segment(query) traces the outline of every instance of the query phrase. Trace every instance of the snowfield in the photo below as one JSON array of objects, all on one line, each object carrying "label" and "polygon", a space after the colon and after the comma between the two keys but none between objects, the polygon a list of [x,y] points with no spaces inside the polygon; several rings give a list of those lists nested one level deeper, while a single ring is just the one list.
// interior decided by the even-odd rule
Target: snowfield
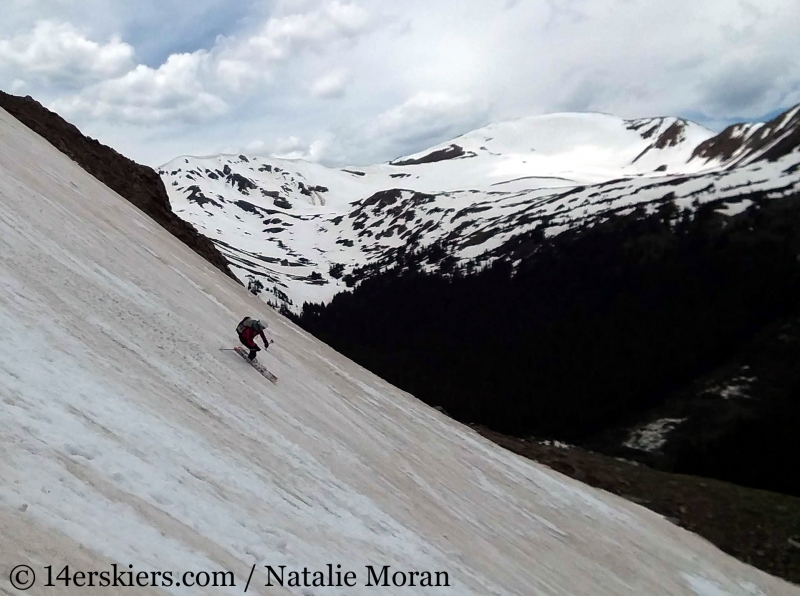
[{"label": "snowfield", "polygon": [[[114,564],[140,572],[232,571],[237,587],[206,589],[186,587],[136,589],[137,593],[240,594],[255,563],[248,593],[312,595],[406,594],[499,595],[749,595],[800,594],[797,588],[728,557],[708,543],[640,507],[567,478],[503,450],[361,368],[288,323],[42,139],[0,109],[0,551],[0,592],[14,594],[7,577],[14,565],[30,565],[40,578],[29,594],[80,593],[131,593],[131,588],[46,588],[44,568],[105,571]],[[281,378],[277,386],[266,381],[235,354],[218,350],[235,344],[234,327],[245,313],[265,319],[275,344],[259,359]],[[358,584],[350,588],[266,587],[265,565],[324,571],[326,563],[356,572]],[[367,587],[367,565],[405,572],[447,572],[450,588]]]},{"label": "snowfield", "polygon": [[425,251],[435,245],[461,265],[473,259],[483,265],[508,252],[503,245],[538,228],[547,236],[642,209],[651,213],[669,202],[688,210],[709,202],[720,202],[719,208],[732,216],[750,206],[752,193],[764,193],[765,198],[779,198],[800,188],[800,153],[793,152],[773,162],[756,160],[800,129],[800,106],[767,125],[743,125],[717,137],[698,124],[675,118],[627,120],[604,114],[555,114],[490,125],[419,153],[385,164],[336,170],[298,160],[245,156],[180,157],[159,168],[174,212],[216,243],[241,281],[251,276],[263,282],[265,301],[299,313],[304,302],[326,302],[346,288],[345,277],[366,264],[392,265],[401,250]]}]

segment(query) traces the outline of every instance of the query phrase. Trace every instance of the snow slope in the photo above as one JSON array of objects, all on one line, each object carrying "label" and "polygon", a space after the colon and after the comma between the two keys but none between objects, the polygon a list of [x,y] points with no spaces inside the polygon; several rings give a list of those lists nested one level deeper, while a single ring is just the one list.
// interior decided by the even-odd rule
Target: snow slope
[{"label": "snow slope", "polygon": [[[677,118],[647,118],[636,120],[624,120],[608,114],[592,113],[561,113],[526,118],[489,125],[417,154],[390,162],[396,166],[433,158],[444,149],[457,146],[465,155],[455,159],[467,160],[471,163],[452,167],[450,172],[438,172],[440,182],[439,191],[461,188],[480,188],[482,182],[498,186],[515,186],[506,190],[529,187],[531,180],[553,178],[580,184],[600,182],[616,177],[653,174],[658,168],[686,173],[696,171],[709,166],[698,162],[689,164],[695,146],[715,136],[713,132],[695,123]],[[443,169],[431,164],[426,164],[428,170]],[[527,179],[528,185],[519,184]]]},{"label": "snow slope", "polygon": [[[422,594],[430,588],[367,588],[365,565],[390,565],[393,570],[449,572],[451,587],[442,594],[687,594],[800,594],[800,590],[732,559],[704,541],[640,507],[579,483],[504,451],[365,371],[285,321],[35,134],[0,109],[0,541],[4,593],[9,567],[27,563],[42,577],[44,565],[103,571],[115,563],[141,571],[233,571],[238,585],[223,591],[174,587],[149,593],[241,593],[253,563],[257,565],[249,594]],[[267,319],[275,344],[261,360],[282,379],[270,385],[237,356],[217,349],[233,343],[233,328],[244,313]],[[319,569],[329,562],[357,572],[355,588],[265,588],[264,565]],[[43,587],[40,581],[30,594],[68,593]]]},{"label": "snow slope", "polygon": [[[460,262],[474,259],[486,263],[497,257],[511,239],[539,227],[548,235],[641,208],[651,211],[673,199],[678,207],[691,209],[705,202],[720,202],[732,214],[752,204],[744,196],[759,190],[776,199],[797,190],[800,180],[800,153],[790,151],[773,162],[754,160],[780,143],[794,144],[796,114],[791,112],[767,125],[739,127],[712,139],[712,132],[676,117],[627,121],[603,114],[556,114],[488,126],[418,154],[376,166],[338,170],[300,161],[248,156],[181,157],[160,168],[174,211],[215,242],[241,280],[253,275],[264,283],[266,301],[299,311],[305,301],[325,302],[347,287],[341,279],[363,265],[393,262],[401,250],[422,251],[436,244]],[[727,167],[747,154],[747,163],[735,168]],[[766,137],[755,131],[770,130]]]}]

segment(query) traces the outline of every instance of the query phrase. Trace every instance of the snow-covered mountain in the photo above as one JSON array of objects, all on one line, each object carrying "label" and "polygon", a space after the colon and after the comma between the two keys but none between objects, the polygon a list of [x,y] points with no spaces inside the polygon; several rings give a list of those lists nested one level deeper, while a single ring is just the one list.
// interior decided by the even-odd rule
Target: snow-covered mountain
[{"label": "snow-covered mountain", "polygon": [[[465,188],[501,187],[505,190],[524,189],[548,180],[561,181],[554,186],[600,182],[616,177],[653,174],[656,170],[686,170],[694,148],[715,135],[711,131],[692,122],[675,118],[652,118],[626,121],[606,114],[590,113],[564,113],[533,117],[490,125],[419,153],[392,161],[390,165],[403,166],[439,163],[455,159],[472,160],[462,165],[428,168],[429,176],[436,180],[439,191]],[[696,170],[704,167],[699,161],[688,169]]]},{"label": "snow-covered mountain", "polygon": [[741,196],[758,191],[775,198],[796,189],[800,180],[797,132],[800,128],[800,106],[769,123],[733,127],[718,135],[694,123],[674,118],[626,120],[603,114],[556,114],[491,125],[414,155],[367,167],[332,169],[308,162],[244,156],[181,157],[159,168],[175,212],[215,242],[241,280],[253,275],[264,283],[268,302],[298,310],[304,301],[326,301],[347,286],[341,279],[367,263],[391,263],[399,252],[440,247],[435,255],[486,262],[503,253],[504,245],[518,235],[539,227],[547,235],[641,207],[652,210],[670,199],[684,209],[709,201],[725,201],[730,212],[744,209],[750,203]]},{"label": "snow-covered mountain", "polygon": [[[38,577],[31,594],[90,592],[87,588],[45,587],[46,566],[52,565],[54,579],[67,564],[88,583],[91,571],[115,573],[112,564],[154,585],[148,593],[197,594],[212,592],[176,582],[203,578],[193,574],[230,571],[237,587],[213,593],[240,593],[249,579],[252,594],[325,594],[328,588],[265,587],[268,565],[298,572],[339,564],[356,574],[357,584],[346,594],[373,594],[366,565],[407,572],[447,572],[452,594],[681,594],[800,594],[799,589],[732,559],[703,540],[639,506],[581,484],[503,450],[365,371],[275,314],[174,236],[0,109],[0,539],[3,580],[17,565],[29,565]],[[281,379],[271,385],[237,357],[217,349],[232,343],[233,328],[243,313],[267,319],[275,345],[261,358]],[[430,587],[377,588],[381,594],[430,593]],[[127,593],[127,588],[109,587],[97,593]]]}]

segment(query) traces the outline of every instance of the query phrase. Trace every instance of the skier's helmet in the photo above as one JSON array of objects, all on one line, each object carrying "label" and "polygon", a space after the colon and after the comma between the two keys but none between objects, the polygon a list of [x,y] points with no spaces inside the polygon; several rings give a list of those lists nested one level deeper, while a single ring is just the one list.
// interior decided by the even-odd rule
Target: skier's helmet
[{"label": "skier's helmet", "polygon": [[267,328],[267,324],[266,323],[259,320],[257,320],[256,323],[256,327],[260,330],[262,331],[266,329]]}]

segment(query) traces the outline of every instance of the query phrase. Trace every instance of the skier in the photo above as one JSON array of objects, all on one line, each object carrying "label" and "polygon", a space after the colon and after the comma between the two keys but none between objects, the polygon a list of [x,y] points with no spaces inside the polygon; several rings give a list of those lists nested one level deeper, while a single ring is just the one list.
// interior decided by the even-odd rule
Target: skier
[{"label": "skier", "polygon": [[250,351],[248,358],[252,361],[255,361],[256,355],[261,348],[255,343],[254,339],[260,335],[264,343],[266,350],[270,343],[265,336],[263,332],[267,328],[267,324],[255,319],[246,316],[237,326],[236,331],[242,344],[247,347]]}]

